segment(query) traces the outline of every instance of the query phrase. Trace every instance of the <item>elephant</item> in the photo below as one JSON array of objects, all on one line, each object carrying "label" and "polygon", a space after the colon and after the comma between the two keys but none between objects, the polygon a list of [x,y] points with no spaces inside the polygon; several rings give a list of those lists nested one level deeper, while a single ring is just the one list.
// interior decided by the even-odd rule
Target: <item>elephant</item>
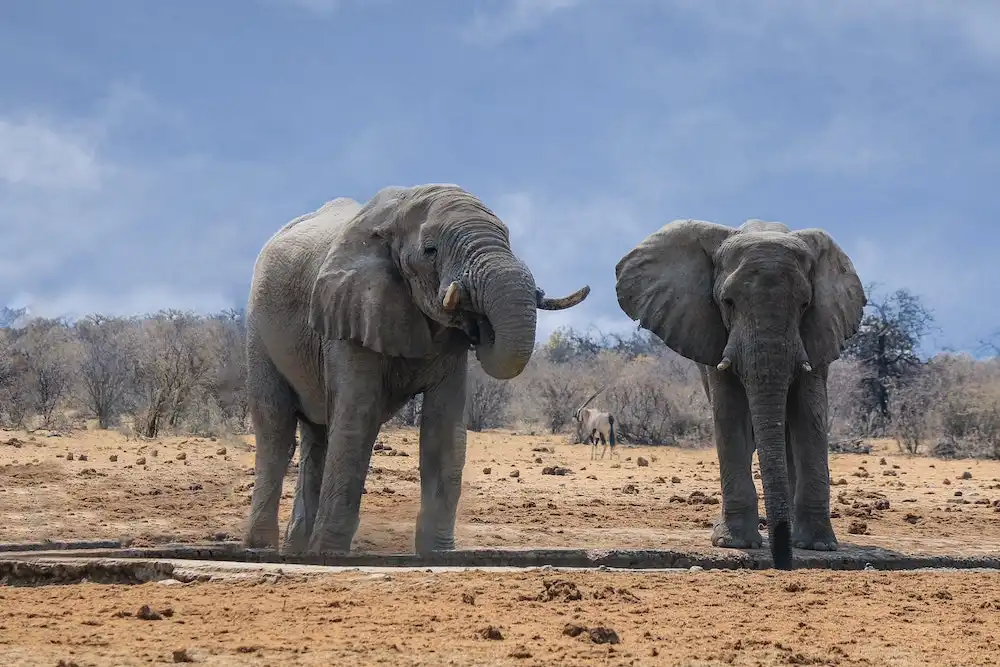
[{"label": "elephant", "polygon": [[466,452],[464,416],[467,366],[471,348],[485,372],[499,380],[519,376],[531,357],[535,342],[537,310],[559,310],[575,306],[589,295],[589,285],[562,299],[546,298],[526,264],[512,252],[507,226],[476,197],[454,184],[383,188],[363,205],[349,198],[336,198],[315,211],[288,222],[265,243],[254,264],[247,314],[247,392],[256,442],[255,479],[243,545],[249,548],[278,548],[278,514],[283,480],[296,446],[296,426],[300,433],[300,462],[292,512],[282,547],[286,554],[349,552],[358,525],[361,497],[378,429],[412,396],[424,394],[419,437],[420,504],[414,540],[417,553],[454,549],[454,530]]},{"label": "elephant", "polygon": [[792,230],[782,223],[750,220],[738,228],[691,219],[669,222],[625,254],[616,265],[616,292],[621,310],[679,354],[697,363],[713,413],[714,435],[720,467],[722,509],[711,536],[715,547],[760,548],[763,542],[759,529],[758,500],[750,466],[755,447],[758,452],[770,550],[775,569],[792,568],[792,547],[814,550],[837,550],[838,544],[830,519],[830,484],[828,466],[828,368],[860,325],[867,298],[850,258],[823,229]]}]

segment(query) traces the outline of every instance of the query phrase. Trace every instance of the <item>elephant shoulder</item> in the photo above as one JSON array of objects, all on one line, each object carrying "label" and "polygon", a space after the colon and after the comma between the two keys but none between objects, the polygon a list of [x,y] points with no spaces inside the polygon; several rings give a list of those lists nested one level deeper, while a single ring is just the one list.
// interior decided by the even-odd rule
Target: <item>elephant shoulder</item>
[{"label": "elephant shoulder", "polygon": [[268,239],[257,256],[253,271],[252,292],[259,296],[262,292],[268,294],[282,291],[286,286],[300,288],[314,279],[331,247],[343,244],[348,233],[348,224],[355,216],[361,205],[348,198],[337,198],[326,203],[316,210],[297,217],[287,223]]}]

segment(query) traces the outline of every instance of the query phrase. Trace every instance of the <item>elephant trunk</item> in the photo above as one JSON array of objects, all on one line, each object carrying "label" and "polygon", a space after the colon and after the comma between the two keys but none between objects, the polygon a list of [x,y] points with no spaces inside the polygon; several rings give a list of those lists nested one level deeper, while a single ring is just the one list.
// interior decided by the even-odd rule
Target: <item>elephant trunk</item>
[{"label": "elephant trunk", "polygon": [[783,392],[780,387],[758,391],[748,391],[748,396],[753,432],[759,459],[764,496],[768,535],[771,554],[776,569],[787,570],[792,569],[790,494],[786,452],[785,406],[787,397],[787,388]]},{"label": "elephant trunk", "polygon": [[476,311],[482,313],[488,321],[488,326],[482,327],[480,343],[476,345],[476,355],[485,372],[494,378],[506,380],[517,376],[523,371],[530,359],[534,348],[537,319],[537,295],[533,276],[525,265],[512,255],[499,259],[499,266],[493,266],[479,274],[483,277],[478,280],[474,279],[470,285],[470,294]]},{"label": "elephant trunk", "polygon": [[727,349],[738,349],[735,360],[737,372],[740,376],[746,390],[754,440],[758,454],[764,495],[770,549],[775,569],[792,570],[791,517],[791,500],[787,459],[786,426],[788,393],[801,347],[786,339],[763,341],[753,334],[743,339],[732,340]]}]

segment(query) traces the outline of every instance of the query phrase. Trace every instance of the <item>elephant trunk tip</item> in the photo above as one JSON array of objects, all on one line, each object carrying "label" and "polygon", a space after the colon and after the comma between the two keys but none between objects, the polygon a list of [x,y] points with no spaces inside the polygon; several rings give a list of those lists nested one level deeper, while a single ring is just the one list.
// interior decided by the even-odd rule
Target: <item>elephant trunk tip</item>
[{"label": "elephant trunk tip", "polygon": [[789,522],[786,520],[782,520],[775,523],[770,539],[771,553],[775,569],[782,570],[792,570],[792,560],[791,531]]}]

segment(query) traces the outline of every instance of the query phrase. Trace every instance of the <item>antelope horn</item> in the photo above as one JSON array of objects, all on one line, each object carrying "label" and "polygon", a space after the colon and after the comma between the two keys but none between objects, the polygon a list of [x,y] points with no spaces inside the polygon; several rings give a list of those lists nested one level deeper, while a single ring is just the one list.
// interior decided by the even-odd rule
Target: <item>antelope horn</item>
[{"label": "antelope horn", "polygon": [[590,294],[590,287],[588,285],[563,298],[549,298],[544,296],[544,291],[540,289],[536,289],[537,308],[543,310],[561,310],[570,308],[582,302]]},{"label": "antelope horn", "polygon": [[442,303],[444,310],[449,311],[455,310],[458,306],[461,298],[459,282],[455,281],[450,284],[445,293]]},{"label": "antelope horn", "polygon": [[606,388],[606,386],[601,388],[586,400],[580,407],[576,412],[579,413],[595,398]]}]

